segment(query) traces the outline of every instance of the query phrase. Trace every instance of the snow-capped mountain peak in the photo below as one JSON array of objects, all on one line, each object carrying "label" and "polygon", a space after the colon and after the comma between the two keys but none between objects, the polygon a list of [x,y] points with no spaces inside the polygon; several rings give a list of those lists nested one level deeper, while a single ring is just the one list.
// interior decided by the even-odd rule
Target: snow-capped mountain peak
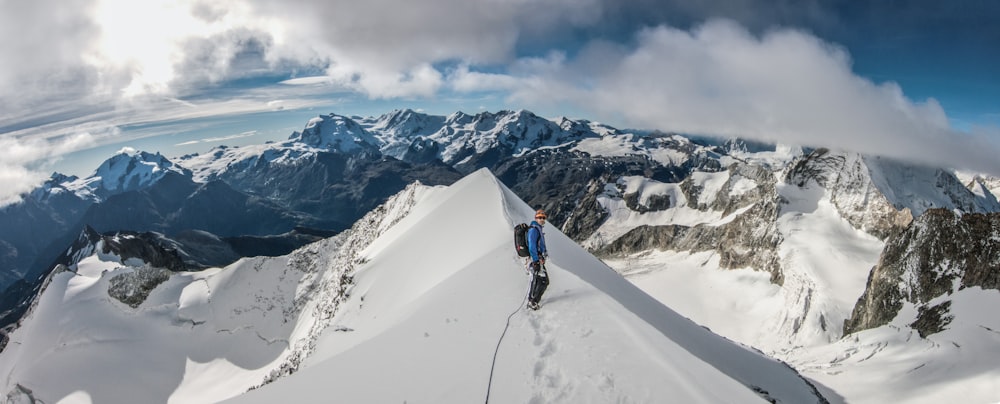
[{"label": "snow-capped mountain peak", "polygon": [[365,151],[377,150],[379,142],[373,135],[354,120],[345,116],[334,114],[328,114],[311,119],[307,124],[302,132],[295,132],[290,136],[290,140],[303,143],[309,146],[344,153],[355,153]]},{"label": "snow-capped mountain peak", "polygon": [[409,139],[420,136],[428,136],[438,131],[445,123],[445,118],[440,116],[434,116],[414,111],[410,109],[396,110],[381,116],[371,125],[371,129],[386,136]]},{"label": "snow-capped mountain peak", "polygon": [[458,111],[447,116],[445,122],[448,125],[465,125],[471,122],[474,118],[474,116],[461,111]]},{"label": "snow-capped mountain peak", "polygon": [[90,177],[80,179],[69,177],[64,179],[63,186],[85,199],[93,199],[95,195],[100,198],[129,191],[147,188],[161,179],[169,173],[173,173],[185,176],[191,176],[191,171],[177,165],[159,153],[150,153],[129,148],[124,148],[101,164]]}]

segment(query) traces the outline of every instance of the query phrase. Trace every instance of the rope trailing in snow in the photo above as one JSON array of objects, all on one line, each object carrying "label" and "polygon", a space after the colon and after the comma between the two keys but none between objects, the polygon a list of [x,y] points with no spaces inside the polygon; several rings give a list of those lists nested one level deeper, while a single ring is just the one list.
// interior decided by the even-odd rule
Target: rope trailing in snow
[{"label": "rope trailing in snow", "polygon": [[516,309],[507,317],[505,327],[497,343],[492,361],[488,385],[486,395],[485,403],[488,404],[489,400],[492,382],[496,360],[501,343],[509,327],[512,317],[519,312],[527,299],[530,292],[530,281],[528,285],[528,290]]},{"label": "rope trailing in snow", "polygon": [[[531,284],[529,280],[527,290],[524,297],[515,310],[508,315],[504,329],[499,338],[493,356],[487,389],[485,403],[488,404],[489,400],[496,361],[500,346],[509,328],[510,322],[513,316],[521,310],[530,294]],[[501,203],[503,208],[503,212],[510,226],[514,226],[514,221],[510,214],[510,208],[502,193],[503,186],[499,179],[494,176],[494,180],[501,193]]]}]

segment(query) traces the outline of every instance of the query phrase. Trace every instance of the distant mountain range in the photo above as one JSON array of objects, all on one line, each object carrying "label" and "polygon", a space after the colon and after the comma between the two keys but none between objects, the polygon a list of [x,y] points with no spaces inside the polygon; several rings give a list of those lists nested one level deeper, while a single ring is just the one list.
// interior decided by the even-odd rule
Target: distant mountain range
[{"label": "distant mountain range", "polygon": [[[662,282],[673,268],[703,268],[764,275],[767,285],[752,285],[758,291],[771,290],[776,303],[742,321],[723,323],[718,314],[685,314],[727,336],[793,363],[803,360],[802,349],[828,345],[851,333],[896,326],[925,338],[961,332],[961,341],[980,341],[1000,324],[964,324],[962,318],[980,318],[948,296],[979,293],[991,300],[1000,290],[1000,228],[997,178],[852,153],[642,130],[624,130],[585,120],[545,119],[525,111],[435,116],[401,109],[378,117],[318,116],[284,142],[238,147],[219,147],[204,154],[171,158],[134,150],[113,156],[86,179],[56,175],[17,204],[0,209],[0,284],[7,288],[0,303],[7,332],[14,329],[58,263],[68,268],[74,261],[65,254],[77,239],[138,237],[173,257],[168,271],[191,271],[228,265],[244,256],[281,256],[343,231],[410,184],[447,185],[485,167],[530,207],[547,209],[552,224],[668,306],[689,285]],[[699,299],[739,303],[739,295],[694,296]],[[749,324],[763,320],[770,333],[745,332]],[[834,375],[822,374],[833,384],[842,382]]]}]

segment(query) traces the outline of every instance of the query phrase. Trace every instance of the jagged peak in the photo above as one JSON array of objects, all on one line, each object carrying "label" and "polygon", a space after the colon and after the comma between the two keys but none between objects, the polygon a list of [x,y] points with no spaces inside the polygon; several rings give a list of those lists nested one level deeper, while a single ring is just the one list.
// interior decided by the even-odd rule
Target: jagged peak
[{"label": "jagged peak", "polygon": [[409,138],[419,136],[426,136],[438,131],[445,125],[445,117],[430,115],[410,109],[398,109],[392,111],[377,118],[371,128],[376,131],[390,135],[405,138]]},{"label": "jagged peak", "polygon": [[144,188],[154,184],[170,172],[190,177],[191,171],[178,166],[159,153],[150,153],[132,148],[126,147],[100,165],[91,176],[84,180],[86,187],[91,189],[98,193],[115,193]]},{"label": "jagged peak", "polygon": [[66,182],[74,181],[79,179],[79,177],[75,175],[68,175],[61,173],[57,172],[53,172],[53,173],[50,177],[46,182],[46,184],[60,184]]},{"label": "jagged peak", "polygon": [[464,125],[470,123],[475,117],[466,113],[462,111],[458,111],[453,113],[446,117],[445,123],[449,125],[459,124],[460,125]]}]

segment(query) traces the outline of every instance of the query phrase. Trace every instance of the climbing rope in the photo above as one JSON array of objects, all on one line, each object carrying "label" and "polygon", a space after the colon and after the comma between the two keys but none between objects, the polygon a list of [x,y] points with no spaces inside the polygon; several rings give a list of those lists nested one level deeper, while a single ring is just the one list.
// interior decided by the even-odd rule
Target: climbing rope
[{"label": "climbing rope", "polygon": [[[491,366],[487,389],[485,403],[488,404],[490,395],[495,366],[498,353],[503,340],[509,328],[510,322],[513,316],[521,310],[530,294],[531,284],[529,281],[527,291],[516,309],[507,316],[505,327],[498,340],[496,346],[493,356]],[[501,194],[501,202],[504,215],[506,218],[509,225],[513,226],[514,221],[509,212],[509,207],[506,201]],[[498,189],[503,189],[500,180],[494,177],[494,180],[498,186]]]},{"label": "climbing rope", "polygon": [[504,329],[498,340],[492,360],[491,367],[486,395],[485,403],[488,404],[489,400],[492,382],[496,360],[501,343],[509,327],[512,317],[521,310],[530,293],[530,281],[528,285],[528,290],[516,309],[508,315]]}]

